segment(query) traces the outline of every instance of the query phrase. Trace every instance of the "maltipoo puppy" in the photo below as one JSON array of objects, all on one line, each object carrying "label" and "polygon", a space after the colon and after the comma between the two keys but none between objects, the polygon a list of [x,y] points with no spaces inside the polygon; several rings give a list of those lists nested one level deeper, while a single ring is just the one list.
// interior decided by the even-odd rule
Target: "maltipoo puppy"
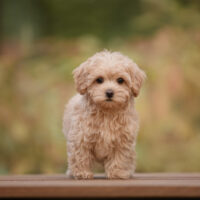
[{"label": "maltipoo puppy", "polygon": [[69,102],[65,108],[63,124],[63,131],[67,140],[68,166],[67,175],[79,179],[89,179],[93,178],[93,174],[91,168],[94,161],[97,161],[103,164],[105,171],[107,177],[111,179],[127,179],[131,177],[135,169],[135,150],[136,138],[139,126],[137,114],[134,105],[134,98],[138,96],[141,87],[146,75],[132,60],[118,52],[103,51],[95,54],[73,71],[76,88],[79,94],[75,95]]}]

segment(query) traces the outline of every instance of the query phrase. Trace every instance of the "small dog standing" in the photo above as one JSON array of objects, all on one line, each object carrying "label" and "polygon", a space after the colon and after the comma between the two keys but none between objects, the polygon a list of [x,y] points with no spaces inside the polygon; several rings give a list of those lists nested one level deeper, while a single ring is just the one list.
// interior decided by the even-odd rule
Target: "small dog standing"
[{"label": "small dog standing", "polygon": [[134,106],[134,97],[138,96],[141,87],[146,75],[132,60],[118,52],[102,51],[91,57],[73,71],[76,88],[79,94],[75,95],[69,102],[65,108],[63,124],[63,131],[67,140],[68,166],[67,175],[72,176],[77,179],[89,179],[93,178],[93,174],[91,168],[94,161],[101,162],[104,166],[107,177],[111,179],[127,179],[131,177],[135,169],[135,150],[136,138],[139,126],[138,118]]}]

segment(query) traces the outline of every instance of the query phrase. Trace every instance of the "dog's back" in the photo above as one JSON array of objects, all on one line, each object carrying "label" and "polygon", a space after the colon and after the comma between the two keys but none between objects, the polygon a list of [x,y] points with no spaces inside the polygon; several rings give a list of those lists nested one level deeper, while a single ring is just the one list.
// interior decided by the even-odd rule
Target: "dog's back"
[{"label": "dog's back", "polygon": [[73,120],[74,112],[76,112],[76,110],[80,110],[81,105],[81,101],[82,95],[78,94],[77,94],[70,99],[70,100],[65,106],[64,114],[63,119],[63,132],[66,138],[71,126],[71,121]]}]

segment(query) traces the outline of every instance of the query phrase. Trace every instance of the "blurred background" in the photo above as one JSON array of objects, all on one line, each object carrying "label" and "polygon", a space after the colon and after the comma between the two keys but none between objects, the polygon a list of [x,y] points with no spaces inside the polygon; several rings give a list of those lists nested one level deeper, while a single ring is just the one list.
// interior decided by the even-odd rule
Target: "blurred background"
[{"label": "blurred background", "polygon": [[[121,52],[133,59],[147,74],[147,79],[139,96],[136,100],[136,108],[139,112],[141,126],[137,142],[137,172],[200,172],[200,22],[200,0],[194,0],[16,0],[0,0],[0,174],[55,173],[64,173],[67,167],[66,146],[62,130],[62,118],[65,103],[76,93],[71,71],[87,58],[95,53],[104,49]],[[96,171],[103,170],[98,165]]]}]

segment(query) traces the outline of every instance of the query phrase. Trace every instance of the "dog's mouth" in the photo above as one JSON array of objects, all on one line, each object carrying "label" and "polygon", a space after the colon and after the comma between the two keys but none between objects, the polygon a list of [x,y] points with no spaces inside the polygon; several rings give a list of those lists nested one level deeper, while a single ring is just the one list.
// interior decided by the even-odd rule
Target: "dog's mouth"
[{"label": "dog's mouth", "polygon": [[113,101],[113,100],[109,98],[110,99],[106,99],[106,101],[109,101],[107,102],[112,101]]}]

